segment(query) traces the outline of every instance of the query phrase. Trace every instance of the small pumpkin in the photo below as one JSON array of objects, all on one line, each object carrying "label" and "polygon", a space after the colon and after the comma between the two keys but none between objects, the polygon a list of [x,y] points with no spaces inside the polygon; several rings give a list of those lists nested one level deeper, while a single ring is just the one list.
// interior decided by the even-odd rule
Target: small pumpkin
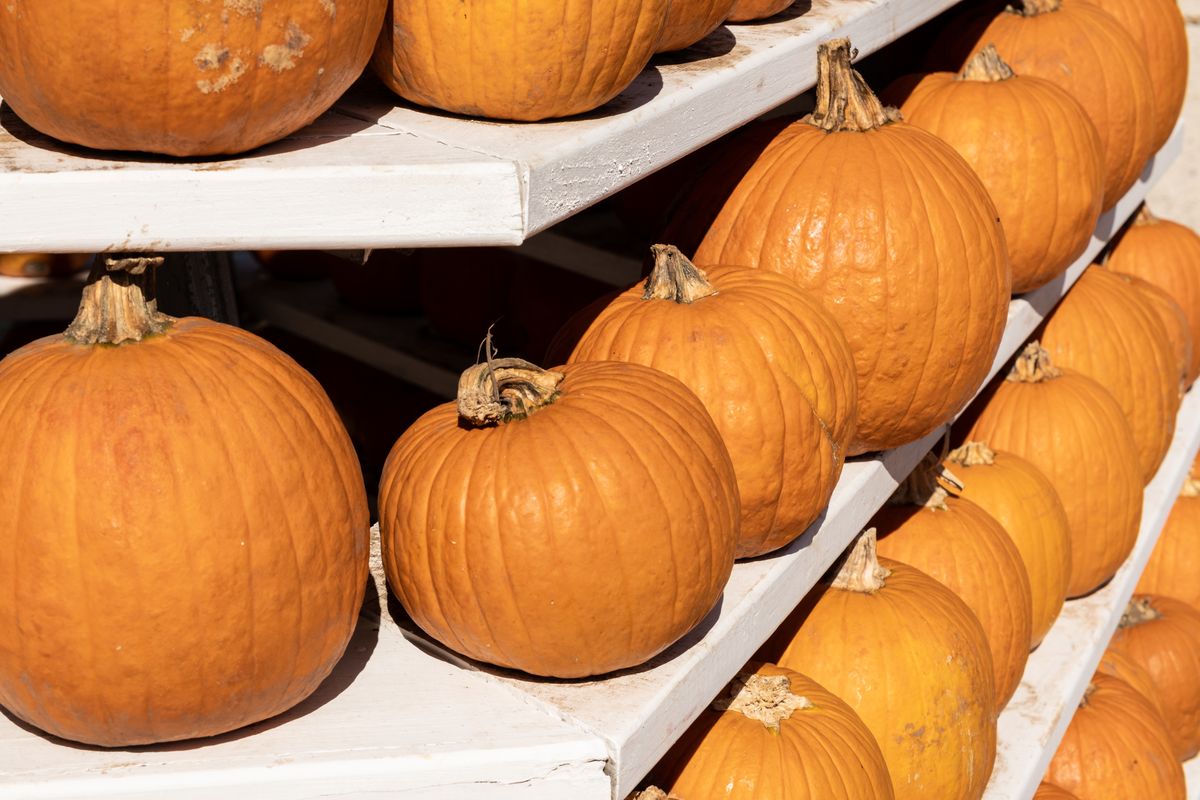
[{"label": "small pumpkin", "polygon": [[1077,796],[1052,784],[1043,781],[1039,786],[1034,796],[1034,800],[1079,800]]},{"label": "small pumpkin", "polygon": [[412,102],[460,114],[505,120],[532,121],[580,114],[602,106],[626,88],[644,68],[659,45],[673,0],[594,0],[565,4],[557,0],[533,0],[529,2],[448,2],[444,0],[387,0],[387,13],[371,64],[376,74],[393,91]]},{"label": "small pumpkin", "polygon": [[1016,75],[991,44],[975,55],[959,73],[939,72],[897,81],[884,96],[888,99],[906,95],[900,107],[905,120],[940,137],[962,155],[983,182],[997,208],[1004,231],[1012,268],[1012,292],[1019,293],[1037,288],[1063,272],[1087,247],[1100,214],[1104,180],[1103,151],[1098,133],[1084,109],[1065,91],[1047,80],[1029,75]]},{"label": "small pumpkin", "polygon": [[735,0],[671,0],[669,14],[656,52],[667,52],[679,50],[689,47],[707,37],[726,19]]},{"label": "small pumpkin", "polygon": [[1178,378],[1178,390],[1180,398],[1184,395],[1189,384],[1188,373],[1191,365],[1194,345],[1187,317],[1180,304],[1163,289],[1139,277],[1123,273],[1115,273],[1139,294],[1157,314],[1167,335],[1168,342],[1174,355],[1175,369],[1172,374]]},{"label": "small pumpkin", "polygon": [[793,5],[796,0],[735,0],[727,19],[731,22],[744,22],[765,19],[779,13]]},{"label": "small pumpkin", "polygon": [[1174,434],[1175,419],[1180,403],[1178,373],[1168,335],[1160,317],[1147,299],[1129,290],[1124,280],[1110,271],[1089,268],[1080,278],[1044,323],[1040,342],[1057,364],[1088,376],[1106,388],[1119,403],[1130,425],[1138,451],[1138,462],[1144,484],[1152,479],[1168,449]]},{"label": "small pumpkin", "polygon": [[1054,365],[1046,349],[1031,341],[1017,359],[1011,371],[993,386],[974,412],[975,418],[967,437],[1024,458],[1038,468],[1056,488],[1066,513],[1071,535],[1071,574],[1067,587],[1068,598],[1087,594],[1109,579],[1132,550],[1138,534],[1142,508],[1142,479],[1132,432],[1119,404],[1105,388],[1082,374]]},{"label": "small pumpkin", "polygon": [[1151,676],[1142,665],[1124,653],[1109,646],[1104,653],[1097,667],[1097,673],[1114,676],[1124,681],[1151,703],[1166,728],[1166,718],[1161,705],[1159,692]]},{"label": "small pumpkin", "polygon": [[569,361],[631,361],[659,369],[679,379],[696,393],[709,411],[728,448],[737,476],[742,515],[738,557],[756,556],[783,546],[802,533],[827,505],[841,471],[847,445],[854,434],[856,395],[853,359],[839,326],[821,306],[784,277],[758,270],[716,267],[701,271],[672,246],[654,246],[655,266],[645,283],[621,293],[599,312],[580,338]]},{"label": "small pumpkin", "polygon": [[856,541],[831,584],[815,588],[769,640],[759,655],[777,658],[780,666],[806,674],[849,704],[875,736],[882,749],[898,800],[947,798],[980,799],[992,771],[996,749],[995,687],[988,643],[977,617],[953,592],[924,573],[905,564],[876,557],[875,531],[869,530]]},{"label": "small pumpkin", "polygon": [[1141,594],[1163,595],[1181,600],[1195,608],[1200,609],[1200,555],[1200,481],[1196,476],[1196,467],[1193,466],[1192,474],[1185,482],[1168,516],[1148,563],[1137,584],[1136,591]]},{"label": "small pumpkin", "polygon": [[[678,379],[639,364],[612,362],[575,363],[551,372],[519,359],[490,359],[463,372],[457,399],[424,413],[397,441],[384,467],[379,500],[383,560],[390,585],[415,623],[449,648],[475,659],[539,675],[568,678],[600,674],[643,663],[682,637],[713,608],[730,573],[739,532],[738,495],[733,467],[717,430],[701,402]],[[622,636],[596,636],[596,619],[620,625]]]},{"label": "small pumpkin", "polygon": [[730,800],[890,800],[895,796],[883,754],[870,731],[846,703],[804,675],[775,665],[749,663],[725,691],[684,734],[651,773],[651,778],[671,795],[681,798],[721,797]]},{"label": "small pumpkin", "polygon": [[1200,375],[1200,236],[1184,225],[1155,217],[1144,204],[1132,225],[1127,228],[1110,251],[1105,264],[1112,271],[1138,276],[1160,287],[1178,301],[1188,319],[1193,341],[1192,361],[1188,374],[1189,387]]},{"label": "small pumpkin", "polygon": [[91,259],[91,255],[81,254],[10,253],[12,254],[0,254],[0,275],[11,277],[61,277],[71,275],[83,269]]},{"label": "small pumpkin", "polygon": [[[948,145],[926,131],[899,121],[894,110],[885,110],[850,65],[850,43],[843,38],[820,45],[816,111],[782,130],[758,157],[726,199],[695,254],[696,262],[754,267],[780,273],[817,297],[843,328],[855,358],[859,390],[859,427],[849,454],[894,447],[927,435],[966,405],[988,373],[1007,319],[1010,284],[1008,259],[995,208],[970,166]],[[720,192],[728,176],[718,168],[713,186],[701,178],[694,193]],[[911,225],[913,217],[925,219],[929,224]]]},{"label": "small pumpkin", "polygon": [[960,497],[978,505],[1001,525],[1018,550],[1029,578],[1032,599],[1030,648],[1036,647],[1054,623],[1064,603],[1071,571],[1071,541],[1069,523],[1061,500],[1052,483],[1030,462],[1012,453],[992,450],[986,442],[970,441],[948,454],[945,464],[961,482]]},{"label": "small pumpkin", "polygon": [[1131,800],[1137,798],[1160,800],[1186,800],[1186,789],[1182,767],[1173,755],[1170,739],[1158,714],[1149,701],[1122,680],[1108,675],[1095,674],[1050,763],[1045,779],[1085,800]]},{"label": "small pumpkin", "polygon": [[1157,704],[1166,723],[1176,755],[1181,761],[1189,759],[1200,751],[1200,611],[1179,600],[1165,596],[1137,595],[1132,599],[1110,644],[1110,649],[1123,654],[1146,670],[1157,693]]}]

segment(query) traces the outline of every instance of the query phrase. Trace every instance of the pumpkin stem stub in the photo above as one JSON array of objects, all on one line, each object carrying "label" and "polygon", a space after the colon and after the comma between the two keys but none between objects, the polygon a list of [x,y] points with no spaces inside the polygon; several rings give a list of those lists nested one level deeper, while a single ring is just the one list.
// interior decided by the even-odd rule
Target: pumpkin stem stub
[{"label": "pumpkin stem stub", "polygon": [[1147,203],[1143,203],[1135,217],[1134,226],[1139,226],[1156,224],[1161,220],[1151,213]]},{"label": "pumpkin stem stub", "polygon": [[1062,0],[1023,0],[1022,9],[1017,11],[1010,6],[1008,10],[1013,11],[1027,17],[1032,17],[1041,14],[1055,12],[1060,10],[1062,4]]},{"label": "pumpkin stem stub", "polygon": [[957,80],[984,82],[997,82],[1007,80],[1014,77],[1015,73],[1007,63],[1003,61],[994,45],[989,43],[984,49],[971,58],[956,77]]},{"label": "pumpkin stem stub", "polygon": [[984,466],[992,466],[995,462],[995,453],[986,443],[977,441],[969,441],[950,452],[946,460],[956,465],[965,467]]},{"label": "pumpkin stem stub", "polygon": [[68,341],[84,345],[106,344],[117,345],[127,342],[137,342],[148,336],[165,332],[175,319],[158,311],[152,288],[155,269],[163,263],[163,257],[129,256],[109,256],[98,259],[83,291],[79,308],[75,317],[64,333]]},{"label": "pumpkin stem stub", "polygon": [[853,131],[869,131],[900,120],[900,113],[897,109],[883,106],[861,76],[851,65],[854,54],[848,38],[840,38],[821,44],[818,50],[818,74],[815,109],[803,121],[828,132]]},{"label": "pumpkin stem stub", "polygon": [[631,796],[630,800],[682,800],[676,796],[669,794],[656,786],[650,786],[636,793]]},{"label": "pumpkin stem stub", "polygon": [[1008,381],[1028,383],[1037,383],[1061,377],[1061,370],[1052,364],[1049,353],[1036,341],[1031,341],[1025,348],[1021,354],[1016,360],[1012,369],[1006,377]]},{"label": "pumpkin stem stub", "polygon": [[892,505],[908,505],[921,506],[932,511],[944,511],[949,510],[946,500],[950,497],[951,491],[960,491],[964,488],[962,482],[941,464],[942,459],[939,454],[931,452],[924,457],[921,462],[901,483],[888,501]]},{"label": "pumpkin stem stub", "polygon": [[487,360],[464,371],[460,377],[457,395],[457,409],[461,419],[471,426],[482,427],[525,418],[539,409],[554,402],[559,392],[559,387],[565,377],[562,373],[546,370],[520,358],[492,359],[489,351]]},{"label": "pumpkin stem stub", "polygon": [[892,572],[878,562],[877,549],[876,528],[870,528],[862,533],[843,560],[831,584],[832,588],[871,594],[885,587],[885,580]]},{"label": "pumpkin stem stub", "polygon": [[681,304],[689,304],[718,293],[708,280],[706,274],[692,262],[674,245],[655,244],[650,248],[654,261],[654,266],[644,285],[643,300],[666,300]]},{"label": "pumpkin stem stub", "polygon": [[1193,498],[1200,497],[1200,480],[1193,477],[1189,476],[1181,488],[1179,496],[1186,498]]},{"label": "pumpkin stem stub", "polygon": [[1148,596],[1134,596],[1130,601],[1118,624],[1120,628],[1132,627],[1159,619],[1161,615],[1153,606],[1152,599]]},{"label": "pumpkin stem stub", "polygon": [[736,676],[729,686],[727,694],[717,699],[713,704],[714,710],[725,712],[738,712],[750,719],[758,721],[773,732],[778,732],[782,721],[788,719],[797,710],[812,708],[814,704],[805,697],[792,693],[790,681],[786,675],[767,676],[744,672]]}]

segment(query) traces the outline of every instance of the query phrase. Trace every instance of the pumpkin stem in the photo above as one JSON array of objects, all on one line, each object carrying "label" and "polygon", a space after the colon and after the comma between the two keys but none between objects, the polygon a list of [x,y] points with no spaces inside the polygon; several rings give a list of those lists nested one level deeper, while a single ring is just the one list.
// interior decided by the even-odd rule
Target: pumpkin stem
[{"label": "pumpkin stem", "polygon": [[1189,476],[1181,488],[1179,497],[1192,498],[1200,497],[1200,479]]},{"label": "pumpkin stem", "polygon": [[1136,226],[1150,225],[1158,223],[1160,220],[1149,211],[1148,203],[1143,203],[1136,216],[1133,224]]},{"label": "pumpkin stem", "polygon": [[842,562],[831,586],[836,589],[872,594],[885,587],[885,580],[892,572],[878,563],[877,550],[876,528],[870,528],[863,532],[854,544]]},{"label": "pumpkin stem", "polygon": [[849,39],[841,38],[821,44],[818,50],[818,77],[816,89],[816,103],[814,111],[804,118],[805,122],[828,132],[853,131],[870,131],[901,119],[898,109],[883,106],[858,72],[852,68],[851,61],[856,52],[852,50]]},{"label": "pumpkin stem", "polygon": [[805,697],[791,693],[790,678],[785,675],[760,675],[747,671],[738,674],[729,685],[726,695],[719,697],[713,704],[713,710],[737,712],[750,719],[758,721],[773,732],[778,732],[782,721],[788,719],[797,710],[812,708],[814,704]]},{"label": "pumpkin stem", "polygon": [[520,358],[508,358],[494,359],[490,330],[484,343],[486,360],[465,370],[460,377],[457,395],[457,409],[461,419],[475,428],[522,419],[539,409],[554,402],[565,377],[562,373],[546,370]]},{"label": "pumpkin stem", "polygon": [[956,76],[956,80],[987,82],[997,82],[1006,80],[1014,77],[1015,73],[1007,63],[1003,61],[994,45],[989,44],[968,61],[960,73]]},{"label": "pumpkin stem", "polygon": [[645,789],[634,793],[628,800],[682,800],[675,795],[671,795],[656,786],[650,786]]},{"label": "pumpkin stem", "polygon": [[1006,380],[1016,382],[1037,383],[1061,377],[1061,371],[1051,363],[1049,353],[1036,341],[1031,341],[1016,360],[1012,369],[1006,377]]},{"label": "pumpkin stem", "polygon": [[114,255],[97,259],[84,289],[77,314],[64,333],[65,338],[73,343],[87,345],[137,342],[150,335],[162,333],[176,320],[159,312],[153,294],[154,269],[163,263],[163,257],[127,256]]},{"label": "pumpkin stem", "polygon": [[1094,682],[1089,682],[1081,699],[1079,705],[1080,708],[1085,707],[1089,704],[1091,698],[1097,688]]},{"label": "pumpkin stem", "polygon": [[1151,597],[1146,595],[1132,597],[1119,623],[1120,628],[1134,627],[1160,618],[1161,614],[1154,608]]},{"label": "pumpkin stem", "polygon": [[923,458],[921,462],[901,483],[888,501],[892,505],[907,505],[922,506],[933,511],[944,511],[949,509],[946,500],[951,495],[944,485],[949,485],[953,491],[961,491],[964,485],[942,465],[942,458],[938,453],[930,452]]},{"label": "pumpkin stem", "polygon": [[701,299],[717,294],[717,290],[708,282],[706,274],[692,263],[678,248],[672,245],[655,244],[650,248],[654,261],[654,266],[644,285],[643,300],[668,300],[680,304],[689,304]]},{"label": "pumpkin stem", "polygon": [[1031,17],[1046,13],[1056,12],[1061,9],[1062,0],[1023,0],[1021,11],[1009,6],[1007,10],[1012,13],[1018,13],[1026,17]]},{"label": "pumpkin stem", "polygon": [[995,452],[989,448],[986,443],[975,441],[968,441],[958,448],[950,452],[946,460],[956,465],[967,467],[995,465]]}]

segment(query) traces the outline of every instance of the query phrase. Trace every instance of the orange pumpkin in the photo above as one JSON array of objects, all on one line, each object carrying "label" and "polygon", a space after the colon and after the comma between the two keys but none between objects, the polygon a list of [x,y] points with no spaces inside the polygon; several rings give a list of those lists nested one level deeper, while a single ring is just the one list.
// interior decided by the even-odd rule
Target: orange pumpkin
[{"label": "orange pumpkin", "polygon": [[11,253],[13,254],[0,254],[0,275],[12,277],[58,277],[71,275],[83,269],[91,259],[91,255],[79,254]]},{"label": "orange pumpkin", "polygon": [[1200,575],[1200,481],[1194,476],[1197,467],[1193,466],[1193,474],[1185,483],[1172,508],[1146,567],[1139,580],[1135,591],[1142,594],[1164,595],[1181,600],[1200,610],[1200,583],[1195,576]]},{"label": "orange pumpkin", "polygon": [[1104,653],[1097,668],[1098,673],[1112,676],[1123,680],[1151,703],[1166,728],[1166,718],[1160,703],[1160,696],[1153,679],[1143,666],[1121,651],[1115,650],[1110,646]]},{"label": "orange pumpkin", "polygon": [[1167,725],[1177,757],[1185,761],[1200,752],[1200,611],[1180,600],[1164,596],[1138,595],[1133,598],[1110,645],[1110,649],[1123,654],[1146,670],[1157,693],[1157,704]]},{"label": "orange pumpkin", "polygon": [[898,800],[934,798],[980,799],[990,776],[995,757],[996,742],[994,677],[987,640],[976,616],[952,591],[918,570],[902,563],[876,558],[874,531],[869,530],[856,542],[831,585],[815,588],[762,649],[764,657],[777,657],[779,665],[806,674],[848,703],[865,723],[881,746]]},{"label": "orange pumpkin", "polygon": [[21,480],[0,482],[0,585],[19,613],[0,616],[0,706],[54,736],[105,746],[125,746],[215,735],[279,714],[306,698],[334,668],[355,629],[368,567],[369,517],[358,461],[337,414],[317,382],[277,348],[248,332],[200,318],[173,319],[161,314],[142,292],[150,259],[117,259],[97,272],[67,333],[31,343],[0,361],[0,406],[5,409],[0,451],[7,463],[21,464]]},{"label": "orange pumpkin", "polygon": [[735,0],[671,0],[667,21],[657,48],[656,52],[668,52],[686,48],[704,39],[715,30],[727,17]]},{"label": "orange pumpkin", "polygon": [[[463,372],[457,401],[427,411],[400,437],[389,456],[380,485],[380,522],[384,563],[390,585],[414,621],[431,636],[468,657],[540,675],[578,678],[641,664],[683,636],[713,608],[730,573],[738,538],[738,496],[733,467],[719,434],[702,403],[676,378],[636,363],[577,363],[550,372],[518,359],[492,359]],[[596,636],[596,620],[620,621],[622,636]]]},{"label": "orange pumpkin", "polygon": [[[728,197],[696,253],[698,263],[750,266],[781,273],[818,298],[843,327],[856,360],[859,390],[859,430],[850,454],[896,446],[924,436],[948,420],[970,400],[989,370],[1006,322],[1010,287],[1008,260],[995,209],[979,179],[953,149],[930,133],[897,120],[894,112],[885,110],[850,65],[850,43],[843,39],[820,46],[816,111],[777,134]],[[702,194],[711,190],[702,179],[695,192]],[[912,225],[915,216],[929,224]]]},{"label": "orange pumpkin", "polygon": [[659,45],[673,0],[595,0],[566,4],[558,1],[449,3],[442,0],[387,0],[387,12],[372,62],[373,70],[388,87],[410,102],[467,115],[510,120],[533,121],[582,113],[602,106],[627,87],[644,68]]},{"label": "orange pumpkin", "polygon": [[666,787],[669,796],[700,798],[719,796],[728,800],[892,800],[894,793],[884,757],[870,731],[846,703],[804,675],[772,664],[750,664],[676,743],[650,775],[656,784]]},{"label": "orange pumpkin", "polygon": [[363,72],[379,30],[387,0],[309,0],[281,3],[247,0],[126,3],[122,0],[101,0],[83,5],[43,0],[8,4],[8,12],[0,16],[0,95],[27,124],[58,139],[98,149],[135,150],[186,156],[239,153],[282,138],[308,124],[324,113]]},{"label": "orange pumpkin", "polygon": [[1114,271],[1138,276],[1160,287],[1178,301],[1188,319],[1193,341],[1192,360],[1188,375],[1189,387],[1200,375],[1200,236],[1184,225],[1154,217],[1144,205],[1135,221],[1121,236],[1108,255],[1106,265]]},{"label": "orange pumpkin", "polygon": [[655,246],[655,267],[647,281],[618,295],[595,318],[577,343],[569,362],[614,360],[641,363],[673,375],[693,390],[708,409],[729,450],[737,476],[742,516],[738,557],[756,556],[783,546],[802,533],[825,508],[840,475],[846,448],[854,432],[856,397],[853,358],[837,323],[812,299],[785,278],[759,270],[714,267],[702,272],[673,247]]},{"label": "orange pumpkin", "polygon": [[1012,453],[995,451],[983,442],[968,442],[948,455],[945,463],[961,483],[960,496],[978,505],[1001,525],[1018,550],[1027,572],[1031,589],[1031,648],[1037,646],[1053,624],[1063,606],[1071,571],[1071,543],[1069,523],[1061,500],[1052,483],[1030,462]]},{"label": "orange pumpkin", "polygon": [[1071,538],[1071,575],[1067,588],[1068,598],[1087,594],[1109,579],[1129,554],[1137,538],[1142,508],[1142,483],[1133,436],[1120,406],[1106,389],[1084,375],[1055,366],[1046,351],[1034,341],[1026,347],[1005,379],[995,384],[978,409],[968,439],[986,441],[989,445],[1018,455],[1036,466],[1057,489],[1067,516]]},{"label": "orange pumpkin", "polygon": [[1149,483],[1171,444],[1180,401],[1178,374],[1169,338],[1158,314],[1145,298],[1129,290],[1124,280],[1110,271],[1089,268],[1044,323],[1041,343],[1057,364],[1093,378],[1110,392],[1124,411],[1134,436],[1143,483]]},{"label": "orange pumpkin", "polygon": [[1034,800],[1080,800],[1075,795],[1050,783],[1042,782],[1039,786],[1034,796]]},{"label": "orange pumpkin", "polygon": [[1089,0],[1023,0],[985,20],[983,25],[953,26],[947,29],[937,50],[970,51],[958,65],[989,44],[994,45],[1017,74],[1039,77],[1057,84],[1080,103],[1095,125],[1102,144],[1105,167],[1104,209],[1111,208],[1136,180],[1154,150],[1156,138],[1153,83],[1145,59],[1136,42],[1117,20]]},{"label": "orange pumpkin", "polygon": [[1121,679],[1097,673],[1093,678],[1048,768],[1045,779],[1087,800],[1186,800],[1186,789],[1182,767],[1173,755],[1168,734],[1151,703]]},{"label": "orange pumpkin", "polygon": [[1187,317],[1180,304],[1163,289],[1139,277],[1122,273],[1114,273],[1136,290],[1139,296],[1148,302],[1148,306],[1153,309],[1163,326],[1174,358],[1175,368],[1172,373],[1178,380],[1178,392],[1181,399],[1189,385],[1188,372],[1191,365],[1194,345]]},{"label": "orange pumpkin", "polygon": [[735,0],[727,19],[731,22],[743,22],[764,19],[779,13],[791,6],[796,0]]},{"label": "orange pumpkin", "polygon": [[1103,153],[1100,139],[1085,110],[1063,89],[1038,77],[1014,74],[991,45],[976,54],[960,73],[940,72],[924,75],[913,86],[912,79],[902,79],[885,94],[886,100],[907,93],[900,108],[906,121],[931,132],[951,145],[974,168],[996,205],[1003,226],[1012,268],[1012,292],[1019,293],[1035,289],[1061,273],[1085,251],[1099,217],[1103,192]]}]

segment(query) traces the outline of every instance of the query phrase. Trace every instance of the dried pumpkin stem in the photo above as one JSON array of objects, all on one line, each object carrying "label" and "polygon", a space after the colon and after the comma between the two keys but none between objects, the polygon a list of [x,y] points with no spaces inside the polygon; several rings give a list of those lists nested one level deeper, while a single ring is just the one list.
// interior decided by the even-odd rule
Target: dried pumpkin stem
[{"label": "dried pumpkin stem", "polygon": [[677,796],[668,794],[661,789],[655,786],[651,786],[634,793],[628,800],[681,800]]},{"label": "dried pumpkin stem", "polygon": [[1158,223],[1160,220],[1155,216],[1150,211],[1147,203],[1143,203],[1136,216],[1133,224],[1136,226],[1150,225]]},{"label": "dried pumpkin stem", "polygon": [[643,300],[668,300],[680,304],[689,304],[701,299],[717,294],[717,290],[708,282],[706,274],[692,263],[678,248],[672,245],[655,244],[650,248],[654,261],[654,266],[644,285]]},{"label": "dried pumpkin stem", "polygon": [[1119,628],[1134,627],[1160,618],[1161,614],[1154,608],[1151,597],[1145,596],[1135,596],[1130,601],[1119,622]]},{"label": "dried pumpkin stem", "polygon": [[83,293],[77,314],[63,335],[75,344],[119,344],[139,341],[148,336],[164,332],[174,322],[174,318],[159,312],[153,294],[154,269],[163,263],[163,257],[127,256],[115,255],[97,259]]},{"label": "dried pumpkin stem", "polygon": [[1200,497],[1200,479],[1193,478],[1189,476],[1180,489],[1179,497],[1192,498]]},{"label": "dried pumpkin stem", "polygon": [[900,119],[899,111],[883,106],[851,63],[854,54],[849,39],[843,38],[820,44],[818,51],[818,77],[816,89],[816,102],[814,111],[804,118],[805,122],[828,132],[873,130]]},{"label": "dried pumpkin stem", "polygon": [[561,373],[543,369],[523,359],[513,358],[492,359],[489,354],[489,360],[466,369],[460,377],[457,396],[457,410],[462,419],[473,426],[480,427],[524,418],[554,401],[558,395],[559,387],[565,376]]},{"label": "dried pumpkin stem", "polygon": [[1089,703],[1092,696],[1095,692],[1097,688],[1094,682],[1089,682],[1081,699],[1078,707],[1086,707]]},{"label": "dried pumpkin stem", "polygon": [[831,584],[832,588],[863,593],[873,593],[885,587],[885,580],[892,573],[878,562],[877,549],[876,529],[870,528],[862,533],[843,560],[836,575]]},{"label": "dried pumpkin stem", "polygon": [[1062,372],[1052,364],[1049,353],[1036,341],[1031,341],[1016,360],[1012,369],[1006,377],[1007,381],[1030,383],[1038,383],[1060,377]]},{"label": "dried pumpkin stem", "polygon": [[947,485],[956,491],[962,491],[963,485],[955,476],[942,466],[939,454],[930,452],[924,457],[921,462],[901,483],[888,501],[892,505],[907,505],[922,506],[928,509],[940,511],[948,510],[947,499],[950,495]]},{"label": "dried pumpkin stem", "polygon": [[1013,13],[1018,13],[1029,18],[1041,14],[1055,12],[1061,9],[1062,0],[1023,0],[1021,10],[1017,10],[1010,6],[1007,10]]},{"label": "dried pumpkin stem", "polygon": [[713,709],[723,712],[737,712],[748,718],[759,722],[772,731],[778,732],[782,721],[788,719],[795,711],[814,707],[813,703],[804,696],[792,694],[790,680],[786,675],[760,675],[749,672],[743,672],[738,674],[730,684],[727,693],[713,702]]},{"label": "dried pumpkin stem", "polygon": [[958,80],[984,82],[997,82],[1007,80],[1014,77],[1015,73],[1008,64],[1003,61],[994,45],[989,44],[970,59],[955,79]]},{"label": "dried pumpkin stem", "polygon": [[969,441],[950,452],[946,460],[959,466],[969,467],[980,466],[992,466],[995,462],[995,452],[989,448],[987,444],[979,441]]}]

